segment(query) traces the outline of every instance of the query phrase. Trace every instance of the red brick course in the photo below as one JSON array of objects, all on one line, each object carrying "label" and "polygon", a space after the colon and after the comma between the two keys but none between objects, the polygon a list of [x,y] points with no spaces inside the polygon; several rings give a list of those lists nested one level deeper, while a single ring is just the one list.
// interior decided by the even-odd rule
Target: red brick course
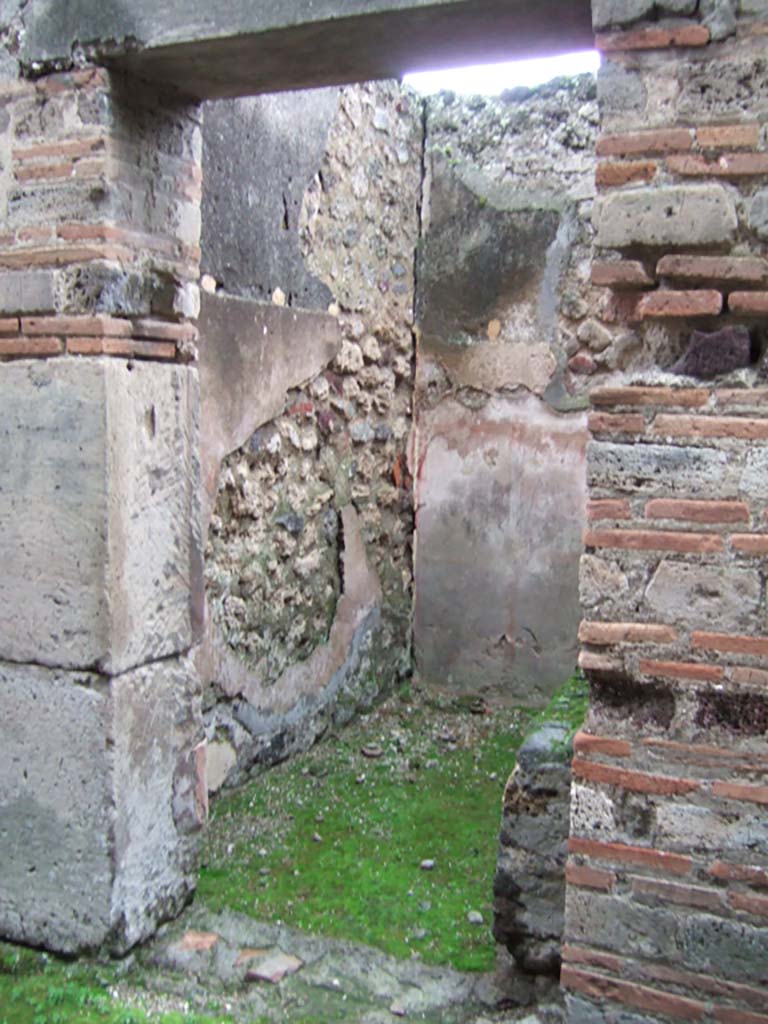
[{"label": "red brick course", "polygon": [[745,912],[755,916],[768,918],[768,897],[760,896],[748,893],[730,892],[728,898],[729,904],[736,910]]},{"label": "red brick course", "polygon": [[698,1001],[664,992],[634,983],[610,978],[565,964],[561,973],[561,983],[564,988],[576,991],[595,999],[608,999],[638,1009],[690,1021],[698,1021],[703,1019],[706,1013],[706,1005]]},{"label": "red brick course", "polygon": [[198,337],[198,331],[195,325],[191,323],[175,323],[151,319],[140,319],[134,322],[133,331],[134,337],[139,338],[173,341],[196,341]]},{"label": "red brick course", "polygon": [[718,978],[711,975],[704,975],[656,963],[623,961],[622,971],[641,980],[666,983],[687,988],[697,995],[706,994],[742,1003],[748,1006],[762,1008],[766,1007],[765,992],[746,985]]},{"label": "red brick course", "polygon": [[669,551],[695,554],[718,553],[724,550],[723,538],[717,534],[661,531],[621,530],[587,530],[584,541],[586,547],[644,551]]},{"label": "red brick course", "polygon": [[633,876],[630,880],[633,897],[648,897],[655,898],[665,903],[669,903],[717,912],[722,912],[725,908],[723,896],[719,890],[697,886],[690,886],[637,876]]},{"label": "red brick course", "polygon": [[660,414],[654,420],[651,429],[654,434],[672,437],[736,439],[741,440],[768,440],[768,419],[761,419],[741,417],[710,417]]},{"label": "red brick course", "polygon": [[609,262],[597,261],[592,263],[591,272],[591,281],[593,285],[617,288],[643,288],[654,284],[654,278],[650,276],[643,265],[636,261]]},{"label": "red brick course", "polygon": [[710,316],[718,315],[722,311],[723,297],[719,291],[710,290],[684,291],[660,290],[646,294],[638,301],[637,314],[641,319],[652,318],[668,318]]},{"label": "red brick course", "polygon": [[631,518],[631,512],[628,501],[621,499],[596,499],[587,502],[587,520],[592,521],[627,519]]},{"label": "red brick course", "polygon": [[768,656],[768,637],[735,635],[701,631],[693,631],[691,638],[691,646],[695,649],[710,650],[756,657]]},{"label": "red brick course", "polygon": [[649,182],[655,177],[658,170],[658,162],[649,160],[640,161],[612,162],[602,161],[598,163],[595,173],[595,180],[597,185],[604,188],[617,187],[636,182]]},{"label": "red brick course", "polygon": [[727,153],[712,159],[697,154],[677,155],[667,157],[667,166],[670,171],[683,177],[734,178],[760,176],[768,174],[768,154],[758,153]]},{"label": "red brick course", "polygon": [[762,805],[768,805],[768,785],[761,786],[726,782],[713,782],[712,791],[715,796],[722,798],[756,803]]},{"label": "red brick course", "polygon": [[689,23],[670,27],[653,26],[621,32],[598,34],[595,41],[596,49],[605,52],[612,52],[624,50],[636,50],[663,49],[674,46],[679,47],[699,47],[707,45],[711,39],[709,29],[699,24]]},{"label": "red brick course", "polygon": [[768,1024],[768,1015],[755,1013],[732,1007],[719,1006],[714,1009],[714,1018],[721,1024]]},{"label": "red brick course", "polygon": [[657,849],[617,843],[605,842],[571,836],[568,842],[568,849],[572,854],[615,863],[626,863],[650,868],[662,873],[680,876],[689,874],[694,866],[691,858],[680,854],[663,851]]},{"label": "red brick course", "polygon": [[576,946],[571,944],[565,944],[562,949],[562,960],[567,963],[580,964],[585,964],[616,973],[619,973],[622,967],[622,960],[618,957],[599,951]]},{"label": "red brick course", "polygon": [[575,777],[622,788],[631,791],[659,795],[679,795],[694,792],[701,788],[701,783],[695,780],[656,775],[619,768],[574,757],[572,764],[572,772]]},{"label": "red brick course", "polygon": [[733,534],[730,539],[732,548],[740,553],[752,555],[763,555],[768,554],[768,534]]},{"label": "red brick course", "polygon": [[768,314],[768,292],[764,291],[755,292],[741,291],[730,293],[728,300],[728,307],[733,313],[740,314],[759,314],[763,315]]},{"label": "red brick course", "polygon": [[768,671],[757,668],[746,666],[732,666],[729,670],[730,679],[734,682],[741,685],[768,687]]},{"label": "red brick course", "polygon": [[632,745],[626,740],[594,735],[582,730],[576,733],[573,743],[575,753],[582,754],[602,754],[613,757],[629,757],[632,752]]},{"label": "red brick course", "polygon": [[658,644],[671,643],[675,641],[678,635],[676,630],[670,626],[659,624],[637,623],[610,623],[582,621],[579,628],[579,642],[600,646],[612,645],[620,643],[637,644],[651,643]]},{"label": "red brick course", "polygon": [[96,315],[98,316],[64,316],[22,317],[21,322],[21,332],[30,335],[72,335],[118,337],[130,337],[133,329],[130,320]]},{"label": "red brick course", "polygon": [[18,337],[13,339],[7,338],[0,338],[0,356],[27,357],[41,358],[60,355],[65,347],[59,338],[42,336],[33,338]]},{"label": "red brick course", "polygon": [[13,149],[12,156],[14,161],[24,161],[57,158],[63,158],[72,159],[91,155],[105,150],[108,140],[106,136],[99,135],[83,138],[67,139],[52,143],[40,143]]},{"label": "red brick course", "polygon": [[28,183],[36,181],[53,181],[71,178],[83,178],[96,177],[105,173],[106,166],[103,160],[87,159],[54,164],[35,164],[18,166],[15,171],[15,178],[20,183]]},{"label": "red brick course", "polygon": [[710,866],[709,873],[714,877],[723,881],[743,882],[756,887],[768,889],[768,869],[749,865],[727,863],[719,859]]},{"label": "red brick course", "polygon": [[602,672],[617,672],[623,670],[623,664],[620,659],[601,653],[581,650],[578,656],[578,665],[585,672],[601,673]]},{"label": "red brick course", "polygon": [[645,507],[645,518],[660,519],[669,519],[708,524],[745,522],[749,522],[750,516],[749,508],[745,503],[736,501],[655,499],[648,502]]},{"label": "red brick course", "polygon": [[579,865],[568,860],[565,870],[566,883],[576,886],[606,892],[612,891],[616,878],[615,873],[583,865]]},{"label": "red brick course", "polygon": [[627,387],[609,387],[595,388],[592,392],[590,398],[592,405],[597,407],[616,406],[660,406],[694,408],[706,405],[710,397],[709,392],[703,389],[658,387],[629,386]]},{"label": "red brick course", "polygon": [[719,389],[715,391],[716,404],[720,407],[726,407],[764,406],[768,401],[768,388],[740,388],[738,389]]},{"label": "red brick course", "polygon": [[613,434],[621,433],[642,434],[645,429],[645,419],[643,415],[635,413],[618,414],[594,412],[588,416],[588,428],[592,434],[606,433]]},{"label": "red brick course", "polygon": [[133,253],[118,246],[106,245],[95,245],[93,246],[61,246],[38,249],[26,249],[22,248],[0,252],[0,268],[9,269],[25,269],[32,266],[51,267],[80,263],[86,263],[98,260],[109,260],[125,264],[131,263],[134,259]]},{"label": "red brick course", "polygon": [[90,337],[75,338],[67,338],[67,353],[71,355],[106,355],[117,357],[154,359],[161,361],[171,361],[176,359],[177,353],[176,344],[172,342],[155,342],[128,338]]},{"label": "red brick course", "polygon": [[748,124],[699,126],[696,130],[696,138],[699,145],[703,148],[756,148],[759,142],[760,126],[757,122]]},{"label": "red brick course", "polygon": [[647,659],[640,659],[638,666],[641,673],[662,678],[690,680],[713,682],[723,680],[726,671],[722,666],[668,661],[662,661]]},{"label": "red brick course", "polygon": [[694,138],[693,132],[684,128],[669,128],[656,130],[603,135],[597,140],[596,149],[598,156],[625,156],[649,153],[660,154],[691,150],[693,146]]},{"label": "red brick course", "polygon": [[660,276],[686,280],[735,282],[742,283],[759,284],[768,279],[768,262],[760,258],[743,257],[668,255],[659,260],[656,270]]}]

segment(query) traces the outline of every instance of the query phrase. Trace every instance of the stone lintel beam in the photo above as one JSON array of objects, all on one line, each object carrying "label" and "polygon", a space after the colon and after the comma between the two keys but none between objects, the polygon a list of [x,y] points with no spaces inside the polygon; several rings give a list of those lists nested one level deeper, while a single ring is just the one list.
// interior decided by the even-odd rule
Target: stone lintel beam
[{"label": "stone lintel beam", "polygon": [[171,0],[159,6],[154,0],[134,0],[129,4],[105,4],[99,0],[32,0],[23,62],[34,72],[61,67],[79,55],[170,85],[195,98],[220,98],[402,76],[406,71],[556,54],[592,47],[593,41],[589,0],[407,0],[236,0],[221,5],[199,0]]}]

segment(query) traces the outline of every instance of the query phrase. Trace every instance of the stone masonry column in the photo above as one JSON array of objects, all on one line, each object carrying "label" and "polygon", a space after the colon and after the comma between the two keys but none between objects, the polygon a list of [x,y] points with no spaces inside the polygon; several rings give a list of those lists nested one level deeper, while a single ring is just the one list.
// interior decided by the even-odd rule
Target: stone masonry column
[{"label": "stone masonry column", "polygon": [[584,731],[576,737],[563,973],[571,1024],[669,1019],[737,1024],[766,1024],[768,980],[768,628],[765,593],[768,546],[768,395],[765,354],[768,299],[767,2],[759,0],[593,0],[593,12],[604,63],[598,80],[603,134],[598,142],[597,258],[592,281],[606,288],[601,315],[609,329],[634,334],[646,356],[646,371],[593,392],[588,462],[589,520],[582,566],[581,664],[591,682],[591,708]]},{"label": "stone masonry column", "polygon": [[0,734],[0,936],[65,952],[100,946],[120,952],[152,933],[160,920],[178,911],[195,886],[194,839],[206,816],[200,694],[189,653],[198,638],[202,603],[197,371],[195,367],[201,146],[199,111],[174,98],[92,68],[26,81],[5,79],[0,97]]}]

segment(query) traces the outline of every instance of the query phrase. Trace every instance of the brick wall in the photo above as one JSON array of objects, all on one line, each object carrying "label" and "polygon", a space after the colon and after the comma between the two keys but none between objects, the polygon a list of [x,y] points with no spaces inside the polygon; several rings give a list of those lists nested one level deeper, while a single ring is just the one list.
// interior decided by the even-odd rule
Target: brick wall
[{"label": "brick wall", "polygon": [[192,322],[199,311],[198,277],[200,252],[201,138],[197,109],[168,96],[165,103],[147,87],[109,75],[101,68],[51,75],[38,81],[6,80],[0,92],[0,146],[5,170],[0,182],[0,358],[100,355],[189,362],[195,356],[196,331]]},{"label": "brick wall", "polygon": [[[599,0],[592,5],[604,62],[600,77],[602,132],[598,145],[595,283],[606,287],[601,313],[608,330],[631,330],[646,354],[648,368],[593,392],[588,459],[589,519],[582,565],[581,663],[593,687],[590,715],[575,747],[563,978],[572,1022],[655,1018],[754,1023],[768,1020],[768,825],[767,821],[768,633],[765,614],[766,480],[768,425],[762,354],[766,296],[768,65],[765,60],[765,2],[638,2]],[[700,356],[687,352],[696,330]]]}]

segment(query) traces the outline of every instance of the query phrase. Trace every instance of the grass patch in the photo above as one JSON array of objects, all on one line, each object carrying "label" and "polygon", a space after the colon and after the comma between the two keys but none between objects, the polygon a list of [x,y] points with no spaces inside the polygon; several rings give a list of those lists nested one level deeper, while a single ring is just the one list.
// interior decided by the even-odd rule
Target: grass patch
[{"label": "grass patch", "polygon": [[229,1024],[234,1018],[152,1010],[149,1014],[139,1006],[128,1005],[112,991],[119,980],[119,968],[111,964],[98,964],[82,960],[74,963],[46,954],[0,942],[0,1024],[145,1024],[150,1021],[155,1024]]},{"label": "grass patch", "polygon": [[[400,958],[417,952],[424,962],[477,971],[493,969],[497,950],[490,934],[492,883],[496,863],[501,795],[530,716],[517,710],[477,716],[456,705],[426,705],[410,689],[363,720],[304,755],[273,769],[215,804],[197,896],[212,910],[233,909],[263,920],[278,920],[311,932],[373,945]],[[470,924],[466,915],[473,910],[483,914],[484,925]],[[361,750],[373,747],[381,756],[368,759]],[[432,871],[419,867],[424,860],[435,861]]]}]

